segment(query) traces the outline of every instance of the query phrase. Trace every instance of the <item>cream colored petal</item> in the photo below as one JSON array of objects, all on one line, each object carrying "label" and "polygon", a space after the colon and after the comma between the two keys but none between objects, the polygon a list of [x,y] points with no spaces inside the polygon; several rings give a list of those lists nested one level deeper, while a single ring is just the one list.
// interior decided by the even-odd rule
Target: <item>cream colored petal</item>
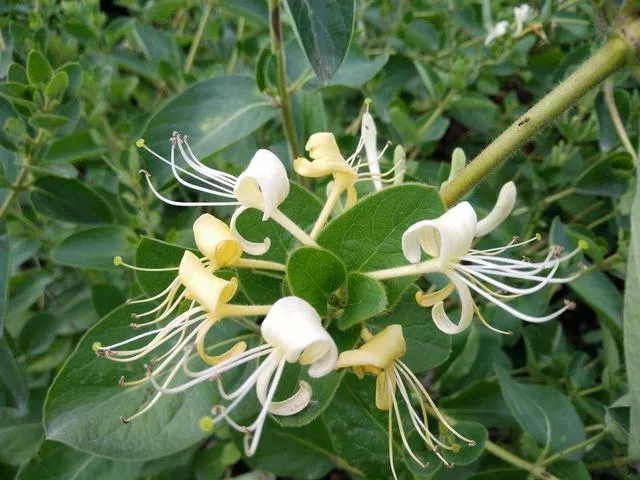
[{"label": "cream colored petal", "polygon": [[[374,175],[379,176],[381,172],[379,161],[376,140],[377,142],[377,132],[374,120],[371,114],[367,110],[363,115],[361,126],[361,134],[364,144],[365,152],[369,170]],[[382,188],[382,182],[378,179],[374,179],[373,182],[375,190],[379,192]]]},{"label": "cream colored petal", "polygon": [[469,327],[473,318],[474,308],[473,299],[468,288],[457,273],[449,271],[445,273],[454,285],[460,299],[461,307],[460,319],[457,324],[451,321],[449,317],[446,313],[442,302],[437,303],[432,309],[432,318],[437,327],[443,332],[450,335],[454,335],[460,333]]},{"label": "cream colored petal", "polygon": [[253,242],[246,239],[239,233],[236,227],[237,218],[249,207],[239,207],[234,212],[230,221],[230,229],[235,238],[240,242],[244,251],[250,255],[259,256],[264,254],[269,250],[271,243],[270,238],[266,237],[262,242]]},{"label": "cream colored petal", "polygon": [[515,205],[517,193],[515,184],[512,182],[507,182],[501,189],[499,193],[498,198],[494,207],[488,215],[481,220],[477,222],[475,234],[476,237],[480,237],[486,235],[500,225],[511,213]]},{"label": "cream colored petal", "polygon": [[290,186],[286,170],[280,159],[273,153],[265,149],[259,149],[250,162],[247,168],[238,178],[234,191],[234,195],[244,206],[260,209],[263,213],[263,220],[268,219],[288,195]]},{"label": "cream colored petal", "polygon": [[305,365],[309,365],[308,372],[311,377],[321,377],[333,371],[335,367],[338,356],[337,346],[329,334],[324,328],[320,317],[313,307],[301,298],[291,296],[282,298],[273,304],[263,322],[261,326],[261,333],[266,342],[281,350],[288,362],[299,362]]},{"label": "cream colored petal", "polygon": [[185,251],[179,267],[179,277],[182,284],[184,285],[186,293],[186,298],[194,300],[206,311],[214,314],[217,307],[220,303],[227,303],[234,295],[237,289],[238,283],[235,277],[230,280],[225,280],[214,275],[210,272],[206,270],[201,261],[191,251]]},{"label": "cream colored petal", "polygon": [[229,227],[222,221],[210,214],[203,214],[194,222],[193,227],[194,236],[196,244],[201,253],[217,266],[226,266],[231,265],[241,257],[243,249],[240,242],[232,233]]}]

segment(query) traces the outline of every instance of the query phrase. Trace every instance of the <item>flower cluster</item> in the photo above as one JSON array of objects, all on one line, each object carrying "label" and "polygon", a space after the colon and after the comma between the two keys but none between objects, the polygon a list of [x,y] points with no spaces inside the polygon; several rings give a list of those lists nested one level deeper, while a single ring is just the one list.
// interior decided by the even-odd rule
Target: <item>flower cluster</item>
[{"label": "flower cluster", "polygon": [[[446,431],[472,447],[474,441],[455,431],[454,422],[441,414],[417,375],[401,360],[407,349],[401,325],[391,325],[374,335],[364,327],[361,333],[362,344],[357,349],[339,352],[328,325],[305,299],[287,295],[271,305],[245,305],[232,303],[239,285],[235,277],[222,276],[222,268],[286,271],[286,266],[273,261],[242,257],[244,252],[257,257],[270,249],[270,238],[255,243],[242,238],[235,225],[239,214],[249,208],[261,210],[263,221],[276,221],[303,245],[316,245],[316,238],[346,193],[344,208],[351,208],[357,201],[356,183],[369,180],[376,191],[391,183],[403,182],[405,165],[401,160],[381,174],[381,160],[387,147],[378,152],[375,124],[367,108],[362,117],[362,133],[355,152],[344,158],[332,133],[322,132],[311,135],[305,147],[311,160],[297,158],[293,167],[299,175],[309,177],[332,176],[326,202],[310,233],[299,227],[279,209],[290,191],[285,167],[274,153],[260,149],[238,177],[206,166],[195,157],[186,137],[175,133],[170,137],[171,153],[168,161],[139,141],[137,145],[171,167],[174,178],[183,185],[214,197],[211,201],[177,202],[162,195],[145,170],[146,179],[155,196],[172,205],[193,206],[238,205],[228,224],[210,214],[203,214],[193,223],[193,235],[199,254],[185,249],[179,266],[155,269],[129,265],[117,258],[116,263],[136,270],[177,272],[174,280],[156,296],[128,301],[132,305],[154,303],[148,311],[135,314],[131,328],[144,331],[112,345],[93,344],[97,355],[116,362],[130,362],[153,357],[146,363],[146,374],[141,379],[119,381],[123,387],[148,383],[156,390],[154,396],[133,415],[121,420],[127,424],[150,410],[163,395],[180,393],[206,381],[215,380],[223,403],[202,414],[200,425],[206,432],[222,421],[245,435],[245,453],[250,456],[256,451],[267,415],[288,416],[302,412],[313,400],[313,382],[299,381],[297,392],[283,400],[274,400],[287,363],[297,363],[306,367],[310,378],[322,378],[337,369],[351,368],[360,379],[369,373],[376,376],[376,408],[388,413],[389,458],[393,476],[397,479],[393,457],[393,432],[396,425],[406,452],[420,465],[426,466],[409,443],[406,428],[410,424],[427,447],[449,466],[444,450],[458,451],[459,445],[447,443],[429,429],[428,416],[432,414]],[[491,232],[509,216],[516,202],[516,186],[509,181],[500,191],[494,209],[480,221],[469,202],[461,202],[438,217],[422,220],[407,228],[398,247],[407,259],[407,265],[364,273],[377,280],[439,272],[449,280],[440,290],[418,292],[415,299],[422,307],[431,307],[431,316],[436,326],[447,334],[458,334],[470,326],[474,314],[491,329],[480,313],[474,294],[525,321],[542,322],[554,319],[574,304],[570,303],[550,314],[542,316],[527,315],[508,304],[509,299],[533,293],[552,283],[570,282],[580,273],[556,278],[560,265],[578,253],[581,247],[565,255],[553,246],[543,260],[534,263],[501,255],[540,239],[515,240],[504,246],[480,250],[474,248],[474,240]],[[261,342],[251,348],[242,340],[224,351],[210,340],[217,324],[231,317],[263,317],[257,330]],[[248,425],[240,424],[231,413],[253,391],[261,406],[258,416]],[[231,391],[225,388],[225,373],[251,365],[257,365],[238,387]],[[460,300],[460,319],[454,323],[446,313],[444,302],[456,291]],[[187,166],[176,164],[176,150]],[[423,253],[431,257],[422,261]],[[515,286],[507,279],[520,282]]]},{"label": "flower cluster", "polygon": [[[524,28],[524,24],[535,18],[536,14],[535,10],[525,3],[519,6],[513,8],[514,16],[513,37],[519,37],[523,34]],[[484,44],[487,46],[494,42],[498,38],[504,36],[507,32],[509,28],[509,22],[505,20],[493,24],[487,25],[487,33]]]}]

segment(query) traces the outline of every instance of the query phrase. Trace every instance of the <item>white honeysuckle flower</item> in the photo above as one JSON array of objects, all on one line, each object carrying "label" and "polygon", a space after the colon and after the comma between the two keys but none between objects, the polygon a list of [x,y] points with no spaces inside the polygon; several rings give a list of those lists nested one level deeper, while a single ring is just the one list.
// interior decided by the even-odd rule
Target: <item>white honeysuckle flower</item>
[{"label": "white honeysuckle flower", "polygon": [[513,36],[516,37],[522,33],[523,29],[525,23],[535,18],[536,14],[535,10],[526,4],[521,4],[520,6],[514,7],[515,29]]},{"label": "white honeysuckle flower", "polygon": [[[395,471],[393,451],[393,435],[394,423],[397,425],[404,448],[411,458],[425,469],[428,465],[420,459],[410,446],[405,429],[407,415],[413,427],[429,449],[434,452],[445,465],[451,466],[450,462],[441,454],[440,449],[455,451],[459,450],[459,445],[448,445],[430,431],[428,423],[427,404],[445,429],[470,446],[474,446],[476,441],[466,438],[457,432],[440,412],[421,382],[405,363],[400,360],[406,354],[406,344],[401,325],[393,324],[373,336],[367,329],[363,329],[362,336],[364,344],[355,350],[344,351],[340,353],[336,368],[345,368],[352,367],[356,375],[362,379],[366,373],[376,375],[376,408],[388,412],[388,432],[389,460],[394,480],[398,478]],[[404,403],[404,418],[397,398],[398,391]],[[420,413],[413,409],[417,399],[420,406]]]},{"label": "white honeysuckle flower", "polygon": [[[171,155],[169,161],[149,148],[142,139],[138,140],[137,146],[144,149],[163,162],[171,166],[173,175],[182,185],[201,192],[228,199],[221,201],[185,202],[171,200],[160,194],[151,181],[149,172],[142,170],[153,193],[165,203],[176,206],[232,206],[239,205],[258,209],[263,212],[263,220],[270,218],[277,211],[278,207],[286,198],[289,192],[289,181],[285,167],[277,156],[268,150],[260,149],[255,153],[248,166],[238,177],[209,167],[200,162],[194,154],[188,142],[188,137],[174,131],[170,139],[171,147]],[[175,159],[176,148],[182,158],[193,171],[188,170],[177,165]],[[198,181],[193,183],[189,179]]]},{"label": "white honeysuckle flower", "polygon": [[[311,386],[306,381],[300,381],[298,391],[286,400],[274,401],[274,397],[286,363],[297,363],[308,367],[309,376],[316,378],[322,377],[332,372],[335,368],[338,355],[337,348],[332,338],[324,328],[320,317],[313,307],[300,298],[291,296],[282,298],[271,306],[260,328],[264,344],[250,349],[206,369],[195,371],[188,367],[188,351],[184,355],[182,363],[184,372],[190,379],[180,385],[172,387],[166,384],[160,385],[155,379],[151,379],[159,393],[170,394],[183,392],[196,385],[215,379],[218,383],[221,396],[229,403],[225,406],[217,405],[212,408],[213,417],[203,417],[200,422],[202,428],[210,432],[216,424],[224,420],[233,428],[245,434],[245,453],[249,456],[253,455],[257,449],[263,427],[268,413],[281,416],[293,415],[303,410],[311,402],[312,394]],[[240,425],[229,416],[254,387],[262,408],[256,419],[249,425]],[[220,376],[232,370],[263,357],[266,357],[239,387],[230,393],[224,390]]]},{"label": "white honeysuckle flower", "polygon": [[[377,279],[384,279],[437,272],[444,274],[450,282],[443,288],[433,293],[417,292],[416,299],[421,306],[432,307],[432,317],[438,328],[448,334],[458,334],[470,325],[475,312],[482,323],[494,331],[505,333],[490,326],[482,316],[472,296],[473,292],[521,320],[537,323],[548,321],[575,307],[572,302],[565,302],[565,306],[546,316],[534,316],[523,313],[503,301],[536,292],[550,284],[566,283],[578,278],[580,272],[564,277],[554,277],[562,263],[573,257],[586,247],[586,242],[581,241],[578,248],[562,256],[560,247],[552,247],[544,260],[533,262],[499,256],[504,252],[541,239],[540,235],[520,243],[515,239],[505,246],[481,250],[471,248],[475,238],[485,235],[497,227],[510,213],[515,203],[516,188],[510,181],[501,190],[495,208],[480,222],[473,208],[468,202],[461,202],[436,219],[420,221],[408,228],[403,235],[402,246],[404,256],[412,265],[371,272],[367,275]],[[444,309],[444,301],[453,291],[457,291],[461,305],[460,320],[456,323],[452,322]],[[534,284],[529,287],[516,287],[505,282],[500,278],[520,280]],[[422,251],[433,258],[421,262]]]},{"label": "white honeysuckle flower", "polygon": [[485,46],[489,46],[494,40],[505,35],[507,31],[509,23],[506,21],[500,21],[488,30],[487,34],[485,38],[485,43],[484,41]]}]

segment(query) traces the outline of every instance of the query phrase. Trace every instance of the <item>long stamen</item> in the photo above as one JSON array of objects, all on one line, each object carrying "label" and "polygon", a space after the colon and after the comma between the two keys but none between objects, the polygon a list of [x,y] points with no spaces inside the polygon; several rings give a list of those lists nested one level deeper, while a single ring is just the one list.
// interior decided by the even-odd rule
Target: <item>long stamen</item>
[{"label": "long stamen", "polygon": [[534,323],[542,323],[556,318],[566,311],[575,308],[575,304],[572,302],[565,302],[565,306],[558,310],[546,316],[541,317],[537,317],[525,314],[508,305],[492,295],[486,292],[481,288],[477,287],[473,282],[469,282],[466,278],[461,277],[464,282],[472,289],[488,300],[509,313],[522,320]]},{"label": "long stamen", "polygon": [[473,302],[474,311],[480,320],[483,325],[489,329],[497,333],[507,335],[513,335],[513,331],[504,331],[490,325],[481,313],[475,302]]},{"label": "long stamen", "polygon": [[199,160],[195,155],[192,150],[188,142],[188,138],[185,134],[182,139],[182,140],[188,151],[191,156],[191,158],[196,164],[200,165],[210,171],[215,172],[216,176],[223,177],[227,178],[233,187],[237,181],[237,177],[227,172],[215,170],[203,164]]},{"label": "long stamen", "polygon": [[461,435],[449,424],[441,413],[422,384],[411,370],[400,360],[396,360],[396,364],[410,376],[415,384],[420,390],[424,397],[430,405],[433,411],[442,424],[446,426],[448,430],[452,432],[456,436],[467,443],[470,446],[475,446],[476,442]]},{"label": "long stamen", "polygon": [[180,268],[178,267],[151,268],[149,267],[141,267],[129,264],[123,261],[122,256],[114,256],[114,265],[118,266],[122,266],[132,270],[139,271],[155,272],[172,271],[176,271]]},{"label": "long stamen", "polygon": [[[210,193],[223,196],[234,198],[233,189],[236,181],[232,182],[224,177],[217,175],[218,171],[205,166],[199,162],[195,163],[191,161],[184,150],[180,141],[177,141],[178,148],[184,160],[199,174],[218,183],[215,186],[216,191],[210,191]],[[171,149],[171,159],[172,169],[175,164],[174,155],[175,145]],[[206,192],[210,190],[199,187],[199,186],[188,184],[193,188]],[[181,180],[176,174],[174,169],[174,175],[180,182]]]},{"label": "long stamen", "polygon": [[414,461],[419,464],[422,468],[426,468],[425,463],[418,458],[411,448],[408,442],[405,434],[401,416],[399,410],[396,398],[395,397],[395,390],[391,381],[390,378],[387,378],[387,387],[391,395],[392,405],[398,425],[402,442],[406,450]]},{"label": "long stamen", "polygon": [[145,170],[139,170],[145,177],[148,185],[152,192],[157,198],[166,203],[175,206],[183,206],[187,207],[200,206],[235,206],[241,204],[238,202],[189,202],[175,201],[168,198],[159,193],[154,186],[150,179],[150,174]]},{"label": "long stamen", "polygon": [[398,480],[398,478],[395,470],[393,454],[393,413],[391,409],[389,409],[388,414],[388,445],[389,459],[392,472],[394,479]]},{"label": "long stamen", "polygon": [[543,281],[529,288],[520,288],[514,287],[499,281],[474,269],[469,268],[462,265],[456,265],[454,269],[460,270],[480,279],[506,292],[520,295],[524,295],[534,293],[544,288],[554,276],[559,267],[559,262],[551,269]]}]

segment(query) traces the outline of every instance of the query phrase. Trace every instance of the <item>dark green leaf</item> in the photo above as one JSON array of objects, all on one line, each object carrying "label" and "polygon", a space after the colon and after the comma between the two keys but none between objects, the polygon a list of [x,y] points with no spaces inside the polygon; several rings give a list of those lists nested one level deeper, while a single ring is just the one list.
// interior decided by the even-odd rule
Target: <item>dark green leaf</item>
[{"label": "dark green leaf", "polygon": [[619,152],[608,156],[597,162],[591,166],[576,180],[575,185],[577,192],[587,195],[595,195],[608,196],[618,198],[626,192],[629,186],[634,167],[632,157],[626,152]]},{"label": "dark green leaf", "polygon": [[[408,264],[401,250],[401,238],[405,230],[415,222],[438,217],[444,210],[437,190],[428,186],[413,184],[406,184],[402,186],[391,187],[363,199],[342,215],[330,222],[323,230],[318,239],[318,243],[333,252],[345,262],[348,271],[368,272]],[[386,282],[388,300],[390,305],[394,304],[402,293],[416,277],[406,277],[391,280]]]},{"label": "dark green leaf", "polygon": [[10,393],[13,398],[14,404],[19,414],[23,414],[27,411],[27,407],[29,400],[29,390],[25,376],[19,364],[17,363],[5,337],[0,337],[0,385],[4,386]]},{"label": "dark green leaf", "polygon": [[134,236],[133,232],[123,226],[107,226],[92,227],[78,232],[67,237],[53,250],[52,257],[58,263],[79,268],[110,270],[115,268],[114,261],[114,256],[121,256],[126,260],[132,258],[133,245],[130,239]]},{"label": "dark green leaf", "polygon": [[[320,81],[327,82],[338,69],[348,51],[351,39],[355,15],[355,2],[351,0],[287,0],[287,4],[294,22],[294,29],[298,39],[306,55]],[[279,19],[272,19],[273,22]]]},{"label": "dark green leaf", "polygon": [[40,113],[37,113],[29,118],[29,122],[33,127],[37,128],[41,128],[53,132],[66,125],[69,120],[65,117],[60,115]]},{"label": "dark green leaf", "polygon": [[347,329],[357,324],[371,319],[382,312],[387,306],[387,299],[384,287],[380,282],[365,275],[358,273],[350,273],[347,280],[347,301],[343,312],[338,321],[339,328],[343,329]]},{"label": "dark green leaf", "polygon": [[[506,370],[496,365],[496,372],[498,376],[504,399],[509,409],[522,428],[526,431],[543,447],[548,447],[550,453],[557,453],[567,448],[582,442],[586,437],[585,429],[574,407],[569,400],[560,392],[551,387],[543,385],[527,385],[514,381]],[[584,453],[582,449],[564,456],[568,460],[579,460]]]},{"label": "dark green leaf", "polygon": [[4,326],[9,293],[9,287],[11,259],[10,250],[10,241],[8,233],[4,232],[4,227],[0,231],[0,338],[4,332]]},{"label": "dark green leaf", "polygon": [[300,247],[291,254],[287,262],[287,278],[291,291],[294,295],[302,298],[309,302],[322,317],[326,316],[329,298],[339,287],[343,286],[346,280],[346,269],[342,261],[332,253],[324,249],[309,247]]},{"label": "dark green leaf", "polygon": [[31,201],[36,209],[43,215],[62,221],[85,224],[95,224],[110,223],[114,221],[113,213],[109,205],[92,189],[84,183],[74,179],[66,179],[51,177],[46,177],[38,180],[30,194]]},{"label": "dark green leaf", "polygon": [[55,73],[47,85],[46,92],[45,90],[46,96],[50,99],[60,99],[64,94],[69,84],[69,77],[67,73],[63,71],[58,71],[60,72]]}]

